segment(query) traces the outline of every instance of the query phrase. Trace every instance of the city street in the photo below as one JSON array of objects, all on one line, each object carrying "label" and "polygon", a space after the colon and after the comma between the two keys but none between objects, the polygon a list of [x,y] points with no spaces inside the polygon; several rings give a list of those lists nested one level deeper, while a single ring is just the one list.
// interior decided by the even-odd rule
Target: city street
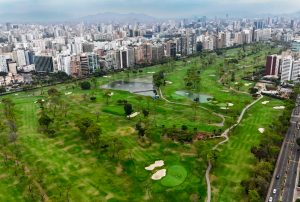
[{"label": "city street", "polygon": [[299,114],[299,110],[298,106],[300,102],[300,97],[298,96],[295,109],[293,112],[291,120],[291,124],[289,128],[283,143],[282,146],[273,175],[266,201],[273,201],[275,202],[280,201],[289,202],[293,202],[294,191],[296,183],[297,169],[298,164],[300,155],[299,148],[296,143],[296,140],[300,133],[299,129],[299,125],[298,123],[300,120]]}]

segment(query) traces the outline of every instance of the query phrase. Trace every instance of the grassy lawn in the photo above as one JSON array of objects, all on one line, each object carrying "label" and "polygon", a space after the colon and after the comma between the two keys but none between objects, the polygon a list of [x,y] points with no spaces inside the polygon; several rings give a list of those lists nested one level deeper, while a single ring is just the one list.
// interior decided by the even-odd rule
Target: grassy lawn
[{"label": "grassy lawn", "polygon": [[266,106],[259,102],[252,107],[247,113],[240,125],[231,132],[229,142],[224,145],[219,147],[220,152],[215,166],[212,171],[212,180],[213,192],[212,197],[214,202],[220,201],[225,202],[240,201],[244,201],[245,199],[243,195],[243,189],[240,184],[243,179],[247,179],[251,170],[255,162],[255,158],[250,151],[251,147],[259,144],[262,134],[257,130],[260,128],[268,128],[271,122],[275,119],[280,116],[281,112],[282,111],[273,109],[274,106],[283,106],[283,101],[265,98],[261,101],[271,101]]},{"label": "grassy lawn", "polygon": [[[122,72],[98,79],[98,86],[124,79],[133,81],[137,79],[142,80],[152,76],[152,72],[166,70],[166,80],[173,82],[161,88],[166,98],[180,104],[171,104],[161,100],[154,101],[152,98],[138,95],[123,91],[113,90],[114,95],[110,98],[108,105],[104,97],[105,91],[99,87],[87,91],[81,90],[76,83],[64,84],[55,86],[62,94],[62,98],[69,106],[69,110],[66,116],[60,111],[57,118],[59,122],[57,134],[53,137],[49,137],[39,132],[38,127],[39,105],[34,102],[40,98],[47,100],[47,93],[40,95],[41,89],[5,96],[11,98],[16,105],[18,125],[18,142],[21,152],[20,159],[30,170],[33,179],[39,179],[40,184],[52,201],[66,201],[67,192],[71,201],[191,201],[204,201],[206,196],[205,172],[207,163],[197,157],[197,153],[193,144],[182,144],[174,142],[163,136],[162,128],[179,128],[185,124],[191,132],[196,128],[198,132],[209,133],[227,128],[236,118],[245,106],[253,100],[250,95],[236,92],[218,82],[217,67],[223,60],[223,56],[217,56],[215,61],[201,72],[201,82],[200,93],[211,95],[215,98],[215,102],[204,103],[200,105],[208,109],[197,108],[197,115],[191,105],[193,101],[186,97],[176,95],[176,91],[185,89],[184,78],[188,69],[200,63],[198,57],[188,58],[189,62],[177,61],[172,68],[160,65],[144,68],[142,72],[132,73]],[[280,113],[272,110],[271,106],[281,104],[281,102],[273,100],[268,105],[261,107],[260,102],[250,111],[246,118],[238,128],[234,130],[230,142],[222,147],[222,151],[213,172],[214,178],[213,184],[214,190],[213,197],[215,201],[233,201],[231,199],[242,199],[239,182],[246,177],[253,161],[249,148],[259,142],[260,135],[257,130],[260,125],[266,127],[271,118]],[[124,145],[117,157],[112,157],[105,153],[97,152],[87,141],[83,139],[75,125],[75,121],[80,117],[90,117],[101,126],[102,132],[100,139],[104,141],[116,138]],[[28,186],[22,176],[15,177],[13,166],[7,166],[1,159],[0,168],[0,201],[28,201]],[[164,160],[167,171],[167,177],[162,181],[154,181],[150,179],[152,173],[145,170],[145,167],[157,160]],[[141,120],[147,122],[151,128],[151,144],[145,145],[140,143],[134,126]],[[119,105],[117,101],[125,99],[132,104],[135,111],[148,109],[150,113],[149,117],[145,118],[141,115],[130,120],[125,118],[123,106]],[[253,71],[251,56],[241,63],[247,67],[247,71]],[[223,120],[212,112],[224,115],[226,120],[223,127],[214,126]],[[211,148],[221,140],[206,140]],[[226,102],[234,105],[228,110],[223,110],[219,106],[226,106]],[[241,69],[237,69],[236,79],[240,80],[242,76]],[[237,49],[227,50],[226,54],[236,55]],[[91,95],[97,98],[95,102],[90,100]],[[264,56],[265,52],[261,50],[260,56]],[[64,94],[71,91],[70,95]],[[247,91],[246,86],[242,90]],[[44,88],[45,92],[50,88]]]}]

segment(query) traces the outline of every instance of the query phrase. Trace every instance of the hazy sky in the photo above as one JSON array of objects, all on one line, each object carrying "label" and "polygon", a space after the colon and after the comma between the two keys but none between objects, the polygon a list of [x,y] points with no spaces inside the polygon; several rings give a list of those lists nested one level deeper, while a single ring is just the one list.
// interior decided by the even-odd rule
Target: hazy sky
[{"label": "hazy sky", "polygon": [[132,12],[149,14],[158,17],[177,17],[200,16],[204,15],[211,16],[217,16],[224,15],[227,13],[232,16],[250,16],[262,14],[275,14],[290,13],[300,11],[300,0],[0,0],[0,21],[50,21],[70,19],[93,14],[105,12],[112,12],[127,13]]}]

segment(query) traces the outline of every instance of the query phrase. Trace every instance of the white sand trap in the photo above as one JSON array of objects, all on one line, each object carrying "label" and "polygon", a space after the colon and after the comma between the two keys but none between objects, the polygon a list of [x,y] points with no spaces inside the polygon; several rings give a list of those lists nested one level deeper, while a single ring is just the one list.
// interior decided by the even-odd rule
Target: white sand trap
[{"label": "white sand trap", "polygon": [[257,130],[261,133],[264,133],[265,129],[264,128],[260,128]]},{"label": "white sand trap", "polygon": [[266,101],[262,102],[263,105],[265,105],[269,103],[271,101]]},{"label": "white sand trap", "polygon": [[65,93],[65,95],[71,95],[72,93],[73,92],[69,92]]},{"label": "white sand trap", "polygon": [[283,106],[277,106],[272,108],[279,110],[285,109],[285,107]]},{"label": "white sand trap", "polygon": [[157,72],[146,72],[149,74],[155,74]]},{"label": "white sand trap", "polygon": [[243,84],[248,87],[249,86],[253,84],[251,83],[245,83],[247,84]]},{"label": "white sand trap", "polygon": [[135,112],[130,115],[126,117],[128,118],[133,118],[139,115],[141,113],[139,112]]},{"label": "white sand trap", "polygon": [[156,167],[160,167],[164,166],[164,161],[162,160],[158,160],[160,161],[155,161],[155,163],[150,165],[150,166],[144,168],[147,170],[151,171],[155,169]]},{"label": "white sand trap", "polygon": [[167,84],[172,84],[174,83],[170,81],[166,81]]},{"label": "white sand trap", "polygon": [[230,107],[234,106],[234,104],[232,103],[228,103],[229,108]]},{"label": "white sand trap", "polygon": [[166,176],[166,169],[162,169],[160,170],[159,170],[155,173],[152,175],[151,179],[154,180],[159,180]]}]

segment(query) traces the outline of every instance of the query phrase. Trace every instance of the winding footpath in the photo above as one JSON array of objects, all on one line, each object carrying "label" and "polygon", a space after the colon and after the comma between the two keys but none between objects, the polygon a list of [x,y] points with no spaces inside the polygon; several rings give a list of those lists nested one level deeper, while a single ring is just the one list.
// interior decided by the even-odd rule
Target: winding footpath
[{"label": "winding footpath", "polygon": [[[221,137],[225,138],[225,140],[219,143],[214,147],[213,146],[213,150],[216,150],[219,146],[224,144],[229,141],[229,139],[228,135],[230,131],[239,125],[243,118],[247,110],[262,99],[264,99],[263,98],[262,94],[258,99],[254,101],[250,104],[245,107],[242,111],[242,112],[239,117],[236,123],[229,128],[224,131],[221,136]],[[211,190],[210,173],[212,166],[210,161],[208,161],[208,167],[206,171],[206,177],[205,175],[207,186],[207,195],[206,202],[210,202],[211,200]]]},{"label": "winding footpath", "polygon": [[[222,122],[220,123],[210,124],[210,125],[219,127],[223,127],[225,123],[225,116],[221,114],[216,113],[207,108],[203,107],[204,106],[199,106],[199,108],[200,108],[207,111],[212,113],[212,114],[221,118],[222,120]],[[159,87],[159,92],[161,99],[162,99],[168,103],[177,105],[186,106],[190,107],[191,105],[189,104],[179,103],[171,101],[165,98],[160,88]]]}]

